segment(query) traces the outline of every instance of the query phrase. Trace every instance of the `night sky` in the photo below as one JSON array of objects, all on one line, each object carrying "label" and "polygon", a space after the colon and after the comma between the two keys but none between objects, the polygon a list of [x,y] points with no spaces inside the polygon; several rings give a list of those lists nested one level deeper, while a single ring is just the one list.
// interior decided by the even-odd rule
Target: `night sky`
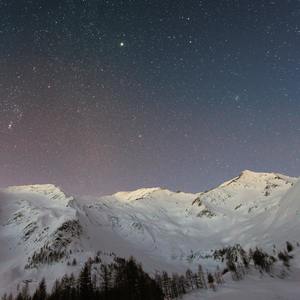
[{"label": "night sky", "polygon": [[54,183],[74,194],[104,194],[141,187],[161,186],[176,190],[196,192],[212,187],[238,174],[244,169],[259,171],[274,171],[300,176],[300,0],[265,1],[261,0],[202,1],[150,0],[107,1],[93,0],[1,0],[0,7],[0,186],[39,183]]}]

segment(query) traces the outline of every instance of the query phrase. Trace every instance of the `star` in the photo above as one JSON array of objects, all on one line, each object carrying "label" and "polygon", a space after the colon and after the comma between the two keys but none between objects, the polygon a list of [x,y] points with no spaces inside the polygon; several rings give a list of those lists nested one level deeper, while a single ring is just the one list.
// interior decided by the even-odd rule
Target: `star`
[{"label": "star", "polygon": [[[228,176],[233,176],[245,167],[279,171],[287,169],[287,173],[299,175],[300,165],[297,158],[300,141],[294,134],[300,134],[299,75],[299,47],[300,27],[297,21],[298,1],[282,1],[281,9],[268,6],[268,15],[258,1],[233,2],[225,5],[216,5],[208,1],[187,1],[183,8],[178,1],[136,1],[95,1],[55,1],[50,5],[28,5],[21,11],[19,1],[4,0],[3,3],[17,2],[0,10],[3,46],[0,59],[2,68],[5,72],[0,81],[0,162],[6,161],[11,167],[10,179],[0,167],[1,185],[25,181],[54,181],[77,193],[108,193],[123,188],[165,183],[166,177],[170,188],[179,184],[195,191],[210,187],[227,178],[220,168],[229,165]],[[153,161],[167,172],[157,172],[156,168],[148,168],[148,161]],[[128,166],[126,176],[116,176],[120,169]],[[7,149],[11,149],[17,144],[15,154],[7,155]],[[214,168],[216,157],[222,158],[219,168]],[[245,18],[230,18],[237,13],[242,13]],[[282,139],[280,151],[269,152],[280,144]],[[17,164],[18,160],[24,157],[25,165]],[[96,179],[87,183],[88,175]],[[1,133],[6,134],[6,140],[2,139]]]}]

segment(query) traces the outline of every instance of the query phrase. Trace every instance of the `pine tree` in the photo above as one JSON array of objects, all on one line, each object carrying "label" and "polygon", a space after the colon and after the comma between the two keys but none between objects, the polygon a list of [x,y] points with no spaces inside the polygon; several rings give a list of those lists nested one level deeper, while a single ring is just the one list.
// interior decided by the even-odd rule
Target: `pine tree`
[{"label": "pine tree", "polygon": [[47,298],[46,283],[44,277],[39,284],[39,285],[32,298],[32,300],[45,300]]},{"label": "pine tree", "polygon": [[172,274],[171,285],[171,297],[173,298],[177,298],[179,295],[179,287],[178,289],[179,283],[179,278],[178,274]]},{"label": "pine tree", "polygon": [[283,262],[284,266],[286,266],[288,269],[290,266],[289,260],[290,262],[290,257],[286,251],[282,252],[282,251],[278,253],[278,258]]},{"label": "pine tree", "polygon": [[91,273],[90,264],[86,262],[83,268],[80,273],[79,278],[79,296],[80,300],[83,300],[92,299],[93,289],[92,290]]},{"label": "pine tree", "polygon": [[[256,248],[254,252],[253,253],[252,257],[254,264],[254,265],[259,267],[261,272],[265,270],[268,274],[270,272],[272,264],[277,260],[272,256],[269,256],[268,254],[264,252],[260,249]],[[278,256],[279,258],[279,255]]]},{"label": "pine tree", "polygon": [[286,243],[287,252],[289,252],[293,251],[294,248],[292,244],[288,241]]},{"label": "pine tree", "polygon": [[207,289],[207,286],[205,276],[201,265],[198,266],[197,279],[197,285],[200,287],[198,288],[203,288]]},{"label": "pine tree", "polygon": [[218,265],[215,273],[214,276],[216,280],[216,283],[219,285],[223,284],[224,282],[221,271],[219,266]]},{"label": "pine tree", "polygon": [[182,295],[186,293],[186,280],[184,276],[182,274],[179,278],[178,285],[178,287],[180,295]]},{"label": "pine tree", "polygon": [[207,279],[209,286],[209,288],[213,289],[214,290],[215,290],[214,279],[213,275],[210,273],[207,274]]},{"label": "pine tree", "polygon": [[59,280],[55,280],[54,284],[52,288],[51,294],[49,295],[48,300],[60,300],[61,298],[61,285]]},{"label": "pine tree", "polygon": [[73,257],[72,266],[76,266],[77,265],[77,261],[75,257],[74,259]]},{"label": "pine tree", "polygon": [[190,288],[193,290],[195,288],[194,283],[193,273],[189,268],[186,272],[186,279]]},{"label": "pine tree", "polygon": [[171,294],[170,279],[167,272],[163,271],[162,278],[162,287],[165,298],[166,299],[171,299]]}]

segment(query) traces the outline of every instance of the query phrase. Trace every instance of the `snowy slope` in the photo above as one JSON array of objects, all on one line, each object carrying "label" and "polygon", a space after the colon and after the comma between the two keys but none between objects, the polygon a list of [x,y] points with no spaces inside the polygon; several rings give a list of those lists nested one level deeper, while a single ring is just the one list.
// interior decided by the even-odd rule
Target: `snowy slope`
[{"label": "snowy slope", "polygon": [[[223,184],[216,188],[204,193],[200,193],[199,199],[195,204],[204,210],[210,211],[215,215],[215,219],[221,220],[222,226],[222,230],[216,240],[231,244],[235,243],[239,243],[247,247],[252,245],[259,244],[265,247],[271,248],[273,244],[282,244],[284,239],[286,224],[279,225],[284,229],[281,233],[272,228],[277,221],[278,215],[282,215],[281,201],[282,197],[290,190],[297,181],[297,179],[274,173],[257,173],[246,170],[237,177]],[[295,194],[290,199],[294,208],[300,206]],[[283,223],[291,223],[293,220],[283,218]],[[224,230],[227,230],[229,234],[224,234]]]},{"label": "snowy slope", "polygon": [[[245,171],[237,177],[209,191],[197,194],[174,192],[160,188],[148,188],[130,192],[120,192],[110,196],[73,198],[66,195],[58,188],[52,185],[40,185],[4,188],[0,193],[0,241],[2,246],[0,252],[0,295],[10,288],[14,289],[17,283],[28,279],[33,285],[44,275],[49,283],[67,272],[76,272],[87,258],[101,251],[104,260],[109,258],[109,253],[113,252],[120,256],[132,255],[142,262],[146,270],[151,271],[165,269],[169,271],[183,271],[188,267],[200,262],[208,268],[214,267],[215,261],[207,258],[213,250],[228,245],[239,243],[246,247],[259,245],[271,249],[274,243],[280,246],[287,240],[299,242],[300,183],[296,183],[297,179],[274,173],[257,173]],[[75,266],[67,265],[75,258],[79,263]]]},{"label": "snowy slope", "polygon": [[248,300],[279,300],[298,300],[300,292],[299,283],[299,278],[291,278],[283,280],[279,278],[273,278],[267,275],[262,277],[257,274],[254,276],[250,276],[243,281],[226,283],[215,292],[210,290],[208,291],[197,291],[193,293],[187,295],[182,298],[184,300],[196,300],[200,299],[221,300],[241,300],[239,299]]},{"label": "snowy slope", "polygon": [[[73,243],[74,237],[68,237],[69,233],[60,228],[70,220],[76,220],[76,211],[72,208],[67,206],[69,202],[72,198],[65,196],[59,189],[52,185],[35,185],[37,186],[14,187],[9,188],[0,192],[0,201],[1,205],[0,214],[0,242],[1,246],[0,251],[0,279],[1,287],[6,287],[12,285],[16,286],[15,282],[25,278],[23,273],[28,273],[29,278],[31,278],[31,273],[35,273],[35,269],[24,270],[29,258],[36,252],[40,252],[43,247],[48,247],[53,250],[64,251],[63,240],[65,241],[69,238]],[[60,234],[64,237],[60,240],[57,239]]]},{"label": "snowy slope", "polygon": [[292,252],[293,258],[290,270],[288,270],[285,278],[281,278],[276,276],[267,274],[260,274],[258,270],[252,269],[242,281],[233,281],[230,275],[225,276],[225,283],[217,287],[216,291],[210,290],[198,290],[184,296],[183,300],[209,299],[212,300],[238,300],[236,299],[251,300],[255,299],[258,300],[299,300],[300,288],[299,284],[300,278],[300,249],[296,247],[296,250]]}]

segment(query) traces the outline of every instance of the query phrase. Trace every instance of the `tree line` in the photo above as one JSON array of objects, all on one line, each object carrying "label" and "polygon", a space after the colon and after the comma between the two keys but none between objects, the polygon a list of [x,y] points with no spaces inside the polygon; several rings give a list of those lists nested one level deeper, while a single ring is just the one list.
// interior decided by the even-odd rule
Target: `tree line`
[{"label": "tree line", "polygon": [[42,279],[34,293],[30,295],[28,285],[25,285],[19,293],[15,297],[11,295],[4,295],[1,300],[109,300],[163,300],[164,296],[156,281],[143,271],[141,264],[138,264],[133,258],[125,259],[116,257],[111,264],[100,264],[99,273],[93,268],[94,259],[90,259],[85,263],[77,278],[72,274],[63,276],[60,280],[56,280],[50,292],[47,292],[46,279]]},{"label": "tree line", "polygon": [[[46,280],[42,279],[34,293],[30,295],[27,283],[16,296],[11,295],[5,295],[0,299],[5,300],[122,300],[167,300],[179,298],[183,295],[195,289],[211,289],[215,290],[220,285],[224,283],[223,275],[229,272],[234,280],[239,280],[243,279],[252,264],[261,272],[272,273],[272,265],[280,259],[285,267],[289,268],[291,256],[294,246],[288,241],[284,250],[271,255],[259,248],[251,249],[245,251],[239,244],[214,251],[213,258],[217,261],[222,262],[225,267],[221,270],[218,266],[214,272],[203,271],[203,266],[199,265],[196,273],[189,269],[183,274],[174,273],[170,275],[166,271],[158,272],[152,277],[147,274],[143,269],[141,264],[136,262],[134,258],[125,259],[112,255],[113,259],[112,263],[104,264],[101,260],[99,253],[93,259],[89,258],[82,268],[78,276],[70,275],[64,275],[60,280],[56,280],[50,292],[47,291]],[[72,265],[77,265],[76,260],[73,260]]]}]

